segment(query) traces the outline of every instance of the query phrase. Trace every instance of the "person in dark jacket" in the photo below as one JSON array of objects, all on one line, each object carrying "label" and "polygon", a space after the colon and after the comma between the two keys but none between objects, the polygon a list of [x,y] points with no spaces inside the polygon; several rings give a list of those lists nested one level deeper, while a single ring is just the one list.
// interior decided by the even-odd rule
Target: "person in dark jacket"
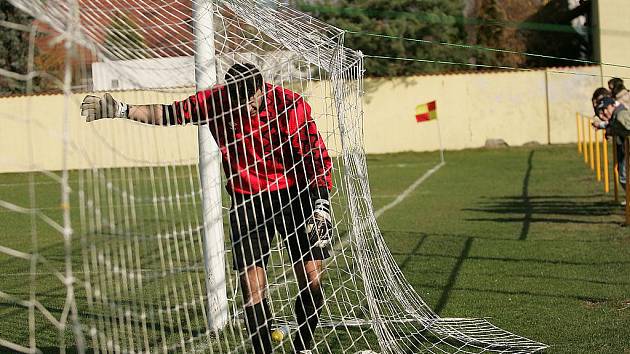
[{"label": "person in dark jacket", "polygon": [[[607,135],[613,135],[621,139],[622,143],[630,134],[630,111],[622,104],[611,97],[605,97],[598,102],[596,109],[597,114],[602,121],[592,123],[597,129],[606,129]],[[627,178],[626,173],[626,161],[625,157],[628,152],[623,144],[617,146],[617,150],[619,177],[619,182],[625,191]]]}]

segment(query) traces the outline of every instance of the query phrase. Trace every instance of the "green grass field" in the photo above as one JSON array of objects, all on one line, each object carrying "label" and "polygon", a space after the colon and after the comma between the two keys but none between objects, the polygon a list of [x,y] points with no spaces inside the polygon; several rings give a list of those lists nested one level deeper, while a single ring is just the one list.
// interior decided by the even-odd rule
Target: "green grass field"
[{"label": "green grass field", "polygon": [[[450,152],[446,154],[447,164],[394,207],[386,211],[379,219],[379,225],[390,249],[409,281],[433,309],[443,317],[486,317],[499,327],[550,345],[548,353],[630,353],[630,229],[622,227],[622,208],[612,202],[612,195],[604,195],[602,185],[595,183],[592,172],[585,166],[573,146],[546,147]],[[438,161],[437,153],[403,153],[367,157],[375,211],[390,203]],[[28,298],[29,262],[0,253],[0,291]],[[27,252],[32,247],[28,216],[0,209],[0,218],[3,222],[0,245]],[[26,311],[0,297],[0,338],[27,345],[29,332]],[[49,267],[62,269],[64,249],[62,239],[45,223],[37,222],[39,251],[53,264]],[[28,175],[0,174],[0,200],[28,206]],[[37,297],[47,308],[57,309],[58,315],[63,303],[64,289],[52,275],[41,274]],[[36,186],[37,205],[52,212],[59,204],[59,186],[47,177],[35,176]],[[38,345],[53,353],[59,340],[57,332],[51,326],[40,326],[38,330]],[[72,261],[80,267],[81,258]],[[58,218],[59,212],[51,213],[51,217]],[[78,188],[75,180],[70,186]]]}]

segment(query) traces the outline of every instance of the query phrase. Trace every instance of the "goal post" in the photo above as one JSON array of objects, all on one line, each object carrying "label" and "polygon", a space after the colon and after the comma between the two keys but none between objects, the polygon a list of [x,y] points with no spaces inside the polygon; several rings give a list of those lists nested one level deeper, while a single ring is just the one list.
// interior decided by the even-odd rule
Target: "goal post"
[{"label": "goal post", "polygon": [[[198,128],[199,160],[199,174],[201,189],[203,225],[203,247],[208,309],[207,314],[209,328],[214,331],[221,330],[226,324],[228,320],[228,307],[226,285],[225,256],[221,188],[221,156],[218,146],[206,124],[201,124]],[[212,0],[196,0],[192,4],[194,42],[195,81],[197,92],[217,84]]]}]

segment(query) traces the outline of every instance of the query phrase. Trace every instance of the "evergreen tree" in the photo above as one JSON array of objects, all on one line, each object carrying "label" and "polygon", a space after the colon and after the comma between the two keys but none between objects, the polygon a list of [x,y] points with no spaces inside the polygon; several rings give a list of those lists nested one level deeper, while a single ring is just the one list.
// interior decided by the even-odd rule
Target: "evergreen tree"
[{"label": "evergreen tree", "polygon": [[146,56],[145,52],[139,56],[138,51],[146,49],[144,38],[140,32],[140,28],[132,19],[127,16],[122,15],[114,19],[109,26],[109,30],[104,42],[105,46],[120,59],[133,59]]},{"label": "evergreen tree", "polygon": [[[465,35],[462,22],[463,2],[459,0],[322,0],[318,2],[304,1],[298,5],[301,10],[338,27],[350,31],[376,33],[392,36],[418,39],[435,42],[465,43]],[[365,65],[368,75],[377,77],[410,75],[429,72],[458,70],[467,67],[436,63],[436,61],[462,63],[467,61],[466,51],[431,43],[374,37],[365,35],[348,33],[346,37],[346,45],[354,49],[360,50],[367,55],[419,59],[427,62],[419,62],[396,60],[366,59]]]},{"label": "evergreen tree", "polygon": [[[21,74],[27,74],[29,39],[29,33],[13,29],[5,28],[0,29],[0,67],[9,71]],[[0,1],[0,20],[23,25],[30,25],[33,20],[23,12],[17,9],[7,1]],[[26,86],[23,81],[19,81],[4,77],[0,77],[0,94],[23,93]]]},{"label": "evergreen tree", "polygon": [[[506,36],[505,29],[502,24],[505,23],[507,17],[499,1],[497,0],[481,0],[478,19],[480,23],[477,33],[477,45],[482,47],[495,48],[504,48]],[[478,63],[488,65],[508,65],[503,62],[504,57],[503,53],[490,51],[481,51],[477,53]]]},{"label": "evergreen tree", "polygon": [[476,34],[473,38],[469,38],[469,43],[476,44],[483,47],[506,49],[514,51],[540,54],[548,57],[511,54],[494,51],[479,51],[475,56],[478,63],[511,67],[538,67],[572,65],[581,65],[575,61],[550,58],[555,56],[560,57],[580,59],[592,59],[592,48],[589,43],[588,34],[584,35],[578,33],[571,23],[574,18],[584,15],[589,19],[591,12],[591,1],[582,1],[578,7],[570,9],[568,0],[552,0],[541,2],[524,2],[520,0],[478,0],[474,22],[476,27]]}]

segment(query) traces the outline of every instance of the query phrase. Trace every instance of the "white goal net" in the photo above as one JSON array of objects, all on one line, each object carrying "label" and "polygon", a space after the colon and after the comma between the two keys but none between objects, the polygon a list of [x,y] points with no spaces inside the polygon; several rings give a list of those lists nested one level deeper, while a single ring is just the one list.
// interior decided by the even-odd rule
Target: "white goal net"
[{"label": "white goal net", "polygon": [[[9,0],[14,6],[34,17],[37,30],[58,47],[65,66],[63,72],[44,72],[34,62],[27,73],[0,72],[5,76],[28,83],[45,77],[64,93],[50,98],[64,101],[59,112],[26,101],[14,116],[1,117],[4,124],[20,125],[27,133],[25,160],[15,180],[26,187],[0,199],[1,208],[23,240],[0,245],[0,261],[10,273],[22,276],[11,283],[0,283],[0,305],[10,306],[15,323],[1,325],[0,347],[24,353],[46,352],[163,353],[171,352],[234,353],[272,352],[353,353],[479,352],[533,353],[547,346],[501,329],[483,319],[438,317],[404,278],[379,231],[371,201],[362,132],[363,59],[359,52],[344,47],[344,32],[278,2],[245,0]],[[209,131],[219,146],[222,174],[199,171],[197,129]],[[209,268],[210,241],[225,240],[224,269]],[[207,183],[225,185],[221,200],[208,200]],[[220,208],[222,220],[209,220],[203,203]],[[225,290],[227,301],[209,308],[209,297]],[[98,108],[80,111],[86,96],[93,96]],[[211,234],[207,225],[219,222],[224,235]],[[199,87],[201,75],[206,75],[215,86]],[[198,50],[210,41],[211,56]],[[217,320],[216,310],[227,315],[224,322]],[[106,101],[105,93],[126,106]],[[41,35],[32,35],[34,44],[43,42]]]}]

